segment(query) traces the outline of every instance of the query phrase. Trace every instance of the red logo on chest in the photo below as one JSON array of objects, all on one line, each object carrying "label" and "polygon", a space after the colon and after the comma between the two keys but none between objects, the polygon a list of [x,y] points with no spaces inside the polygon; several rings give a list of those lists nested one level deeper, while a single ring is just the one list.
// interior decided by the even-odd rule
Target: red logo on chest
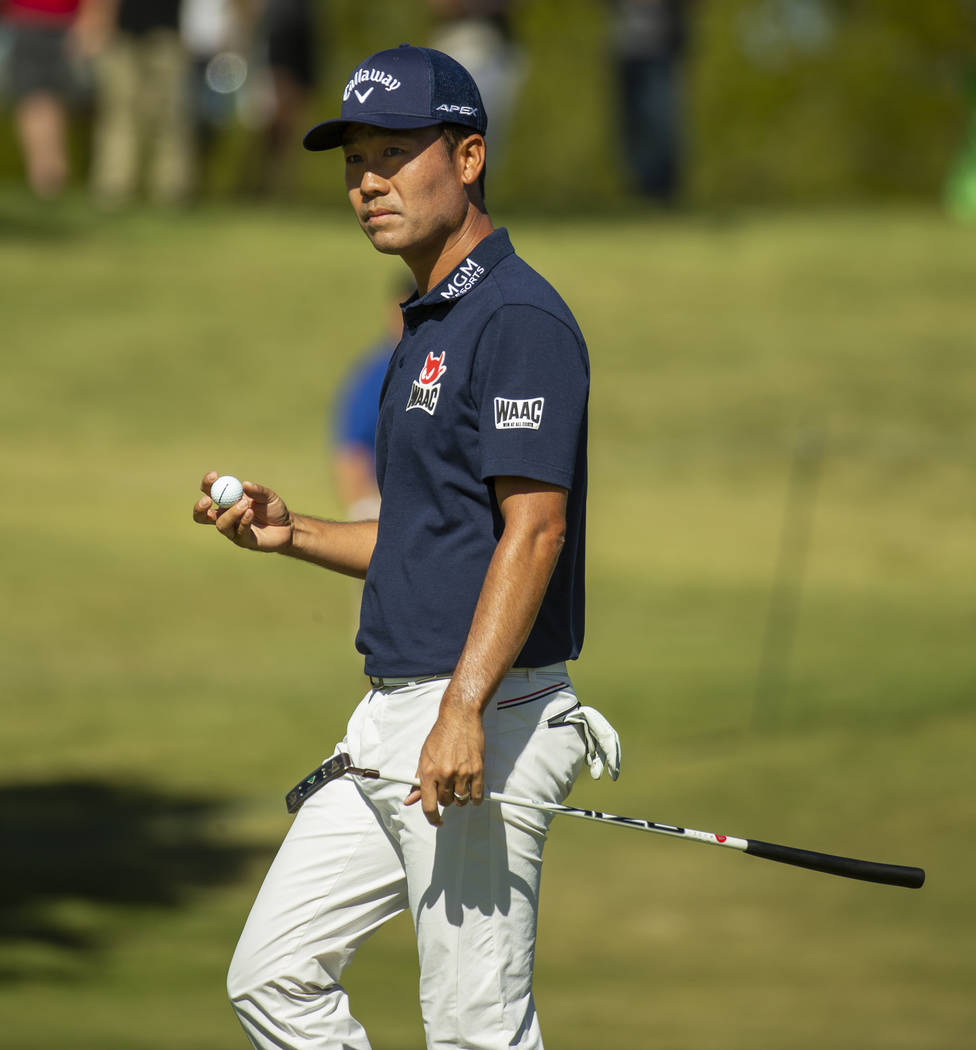
[{"label": "red logo on chest", "polygon": [[431,385],[440,379],[442,375],[446,372],[446,366],[444,362],[446,355],[446,351],[443,351],[439,357],[435,358],[431,352],[428,352],[427,358],[419,377],[419,381],[422,385],[427,386]]}]

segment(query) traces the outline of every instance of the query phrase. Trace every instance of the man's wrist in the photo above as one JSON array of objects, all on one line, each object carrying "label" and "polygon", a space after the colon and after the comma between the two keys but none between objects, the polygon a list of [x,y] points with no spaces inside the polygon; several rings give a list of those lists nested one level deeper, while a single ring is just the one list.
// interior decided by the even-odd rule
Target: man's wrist
[{"label": "man's wrist", "polygon": [[465,689],[463,684],[458,683],[456,678],[452,678],[442,697],[439,709],[441,713],[467,718],[476,719],[480,722],[493,694],[493,689],[486,694],[483,690]]},{"label": "man's wrist", "polygon": [[288,532],[288,540],[276,551],[281,555],[298,558],[302,558],[302,535],[308,532],[307,527],[303,529],[301,523],[303,521],[302,516],[289,511],[287,524]]}]

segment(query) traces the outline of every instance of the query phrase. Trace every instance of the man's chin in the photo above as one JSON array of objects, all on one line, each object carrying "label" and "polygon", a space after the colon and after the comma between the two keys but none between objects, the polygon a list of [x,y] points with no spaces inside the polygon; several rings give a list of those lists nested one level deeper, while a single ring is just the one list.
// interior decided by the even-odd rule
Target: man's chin
[{"label": "man's chin", "polygon": [[368,228],[364,228],[364,232],[376,250],[384,254],[399,254],[402,248],[399,238],[390,231],[378,230],[380,229],[372,230]]}]

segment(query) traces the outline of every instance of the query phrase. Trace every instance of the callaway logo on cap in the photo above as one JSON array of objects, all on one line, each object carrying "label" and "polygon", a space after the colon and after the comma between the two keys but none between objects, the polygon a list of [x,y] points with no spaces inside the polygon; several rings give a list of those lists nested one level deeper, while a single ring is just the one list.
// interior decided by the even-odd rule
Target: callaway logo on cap
[{"label": "callaway logo on cap", "polygon": [[306,133],[303,140],[305,148],[316,152],[340,146],[345,129],[351,122],[399,130],[427,127],[442,123],[458,123],[484,135],[487,127],[487,119],[478,88],[468,71],[451,57],[437,50],[403,44],[396,48],[379,52],[364,60],[353,73],[344,87],[340,118],[320,123]]}]

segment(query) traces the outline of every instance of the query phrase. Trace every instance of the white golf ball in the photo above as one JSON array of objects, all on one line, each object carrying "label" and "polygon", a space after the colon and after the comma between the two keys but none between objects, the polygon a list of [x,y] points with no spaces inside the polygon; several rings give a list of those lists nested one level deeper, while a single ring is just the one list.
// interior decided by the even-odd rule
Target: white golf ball
[{"label": "white golf ball", "polygon": [[241,482],[234,476],[227,475],[219,477],[212,485],[210,493],[212,501],[221,508],[226,508],[234,505],[243,496],[243,488]]}]

